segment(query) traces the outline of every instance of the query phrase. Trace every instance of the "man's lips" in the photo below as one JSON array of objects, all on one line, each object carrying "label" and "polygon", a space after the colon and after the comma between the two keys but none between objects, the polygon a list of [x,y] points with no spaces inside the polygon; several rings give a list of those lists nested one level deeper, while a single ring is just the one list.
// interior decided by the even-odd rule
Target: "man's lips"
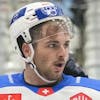
[{"label": "man's lips", "polygon": [[56,72],[59,72],[63,70],[65,65],[65,61],[63,60],[64,61],[59,60],[61,61],[56,61],[53,63],[53,67]]},{"label": "man's lips", "polygon": [[54,66],[55,71],[58,72],[59,72],[64,68],[65,64],[66,63],[55,63]]},{"label": "man's lips", "polygon": [[54,65],[57,67],[62,67],[66,64],[62,63],[59,63]]},{"label": "man's lips", "polygon": [[63,61],[64,62],[57,61],[59,62],[55,62],[54,65],[57,67],[61,67],[65,66],[65,62]]}]

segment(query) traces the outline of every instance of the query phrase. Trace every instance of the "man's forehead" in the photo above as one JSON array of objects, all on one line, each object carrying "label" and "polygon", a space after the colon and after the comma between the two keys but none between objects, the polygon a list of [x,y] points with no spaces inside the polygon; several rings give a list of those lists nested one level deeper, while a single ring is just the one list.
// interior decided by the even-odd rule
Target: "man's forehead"
[{"label": "man's forehead", "polygon": [[47,41],[66,41],[70,39],[70,36],[64,32],[60,32],[56,33],[57,34],[47,36]]},{"label": "man's forehead", "polygon": [[[35,32],[39,34],[36,34],[36,39],[35,37],[34,42],[36,42],[46,39],[51,39],[56,38],[54,37],[58,35],[56,34],[61,34],[66,35],[63,37],[71,37],[69,31],[68,30],[68,26],[67,28],[66,22],[65,22],[61,20],[54,20],[56,21],[51,21],[45,22],[41,24],[38,26],[38,30],[40,30],[39,32]],[[34,34],[34,28],[33,31],[31,33],[33,32]]]},{"label": "man's forehead", "polygon": [[70,36],[69,35],[64,33],[65,32],[59,32],[57,33],[52,35],[46,36],[45,37],[38,40],[35,42],[41,42],[45,41],[46,42],[59,41],[59,42],[64,41],[62,42],[69,41],[70,40]]},{"label": "man's forehead", "polygon": [[65,22],[50,21],[52,22],[49,22],[45,23],[42,27],[42,35],[43,37],[53,35],[57,33],[62,32],[66,34],[69,34],[66,26],[64,23]]},{"label": "man's forehead", "polygon": [[52,35],[47,36],[49,40],[50,39],[56,39],[58,37],[62,37],[66,39],[70,36],[64,31],[60,31],[62,32],[58,32]]}]

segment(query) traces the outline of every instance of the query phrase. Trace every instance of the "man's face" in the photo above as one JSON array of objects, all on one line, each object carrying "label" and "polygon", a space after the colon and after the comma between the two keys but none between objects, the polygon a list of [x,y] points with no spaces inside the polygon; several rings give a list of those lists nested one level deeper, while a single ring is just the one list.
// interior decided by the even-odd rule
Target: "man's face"
[{"label": "man's face", "polygon": [[46,34],[43,39],[42,39],[38,41],[35,49],[34,62],[35,63],[40,74],[44,77],[49,80],[53,80],[61,78],[64,68],[65,65],[67,60],[68,60],[69,54],[69,47],[70,37],[66,32],[65,34],[65,30],[56,25],[49,25],[47,24],[43,26],[42,29],[43,34]]}]

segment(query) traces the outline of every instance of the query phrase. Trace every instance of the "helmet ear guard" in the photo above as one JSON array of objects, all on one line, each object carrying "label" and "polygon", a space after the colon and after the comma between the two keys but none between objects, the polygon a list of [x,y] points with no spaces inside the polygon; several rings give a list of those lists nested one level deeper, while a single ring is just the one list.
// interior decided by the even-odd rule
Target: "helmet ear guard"
[{"label": "helmet ear guard", "polygon": [[21,34],[25,42],[28,43],[32,42],[31,36],[30,35],[29,30],[25,30],[25,31],[21,33],[23,34]]},{"label": "helmet ear guard", "polygon": [[[21,51],[19,51],[21,55],[21,56],[25,62],[29,62],[33,60],[32,59],[34,55],[34,51],[33,47],[31,43],[32,39],[31,40],[30,34],[28,30],[24,31],[17,39],[17,44],[18,44],[17,48],[14,49],[18,51],[18,49]],[[28,44],[31,51],[31,55],[27,57],[25,57],[24,52],[23,54],[22,47],[23,43],[27,43],[27,46]]]}]

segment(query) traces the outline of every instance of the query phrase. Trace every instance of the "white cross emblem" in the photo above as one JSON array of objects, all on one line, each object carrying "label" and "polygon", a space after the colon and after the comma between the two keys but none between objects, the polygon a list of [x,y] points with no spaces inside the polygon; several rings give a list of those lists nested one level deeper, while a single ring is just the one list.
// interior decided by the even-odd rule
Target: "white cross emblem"
[{"label": "white cross emblem", "polygon": [[48,89],[44,89],[42,92],[45,94],[48,94],[49,92],[49,90]]}]

